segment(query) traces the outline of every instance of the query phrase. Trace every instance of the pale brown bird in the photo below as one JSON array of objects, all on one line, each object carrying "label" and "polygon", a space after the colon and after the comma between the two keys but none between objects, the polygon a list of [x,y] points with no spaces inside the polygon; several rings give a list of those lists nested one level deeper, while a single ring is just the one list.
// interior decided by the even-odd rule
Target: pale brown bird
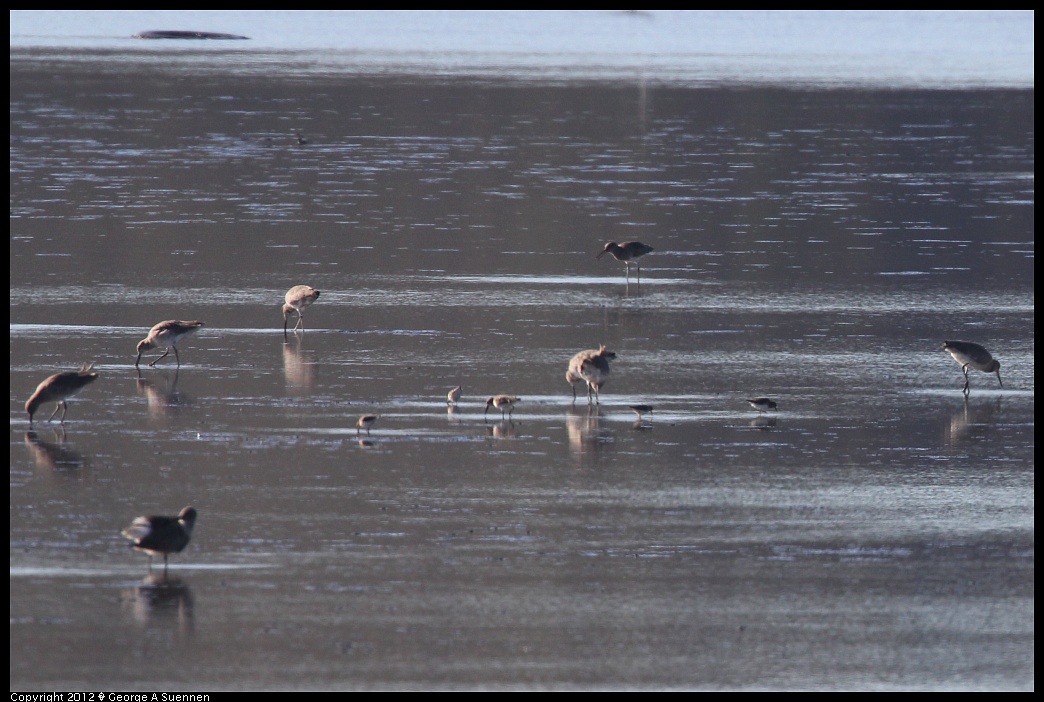
[{"label": "pale brown bird", "polygon": [[180,359],[176,345],[185,338],[192,335],[205,325],[203,321],[190,321],[168,320],[159,323],[152,327],[147,337],[137,344],[137,358],[134,366],[139,366],[143,352],[159,347],[165,347],[164,353],[148,365],[153,368],[157,363],[168,355],[172,348],[175,353],[178,367],[180,367]]},{"label": "pale brown bird", "polygon": [[59,409],[63,410],[60,423],[64,423],[64,419],[67,411],[67,399],[77,394],[98,378],[98,373],[93,371],[94,363],[88,364],[84,363],[79,371],[63,372],[52,375],[40,383],[25,405],[31,426],[35,413],[42,404],[53,402],[57,403],[55,410],[47,421],[51,421]]},{"label": "pale brown bird", "polygon": [[579,352],[571,358],[568,367],[566,378],[573,390],[573,398],[575,403],[576,395],[575,384],[579,382],[586,382],[588,389],[588,399],[590,404],[593,396],[596,403],[600,404],[600,390],[607,380],[610,373],[609,360],[616,359],[616,353],[608,350],[603,344],[599,349],[591,349]]},{"label": "pale brown bird", "polygon": [[320,295],[320,291],[306,285],[298,285],[291,288],[285,295],[285,303],[282,308],[282,313],[284,317],[284,333],[286,333],[289,319],[291,314],[296,313],[298,317],[294,330],[295,331],[300,327],[303,321],[303,309],[316,301]]},{"label": "pale brown bird", "polygon": [[132,542],[131,547],[149,554],[149,570],[151,570],[152,557],[162,555],[164,559],[164,571],[167,567],[169,553],[180,553],[189,543],[197,516],[197,512],[192,506],[184,508],[177,517],[167,516],[139,516],[126,528],[120,533]]}]

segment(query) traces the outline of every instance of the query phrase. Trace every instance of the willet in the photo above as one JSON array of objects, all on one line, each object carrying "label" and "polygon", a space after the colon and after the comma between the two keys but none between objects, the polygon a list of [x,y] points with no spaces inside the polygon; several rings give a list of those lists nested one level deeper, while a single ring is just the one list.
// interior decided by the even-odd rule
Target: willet
[{"label": "willet", "polygon": [[506,410],[509,416],[513,412],[514,406],[521,398],[505,394],[501,394],[488,398],[484,414],[488,413],[488,410],[491,406],[501,411],[504,420]]},{"label": "willet", "polygon": [[190,506],[183,509],[177,517],[165,516],[139,516],[120,533],[132,542],[131,547],[149,554],[149,569],[151,572],[152,556],[162,555],[164,559],[164,570],[166,571],[169,553],[180,553],[189,543],[197,515],[196,510]]},{"label": "willet", "polygon": [[760,397],[762,398],[748,399],[746,400],[752,407],[760,412],[764,412],[777,409],[777,403],[769,398]]},{"label": "willet", "polygon": [[294,328],[294,332],[299,328],[303,321],[303,317],[302,312],[304,308],[314,303],[320,295],[320,291],[306,285],[298,285],[291,288],[285,295],[285,303],[282,308],[282,313],[284,317],[284,333],[286,333],[290,315],[296,311],[298,318],[297,323]]},{"label": "willet", "polygon": [[568,367],[566,378],[573,390],[573,398],[575,403],[576,396],[575,383],[582,381],[587,383],[588,389],[588,399],[590,404],[593,396],[596,402],[600,404],[600,390],[610,375],[609,360],[616,359],[616,353],[608,350],[604,344],[599,349],[591,349],[579,352],[571,358]]},{"label": "willet", "polygon": [[456,386],[450,390],[447,394],[447,404],[453,405],[457,403],[460,398],[462,394],[462,386]]},{"label": "willet", "polygon": [[363,415],[358,420],[356,424],[357,430],[357,435],[361,430],[365,429],[367,434],[369,434],[371,428],[375,423],[379,419],[380,415]]},{"label": "willet", "polygon": [[64,372],[55,374],[42,381],[24,405],[29,417],[31,427],[34,415],[40,405],[51,402],[57,403],[54,413],[48,418],[50,422],[60,409],[64,410],[59,423],[64,423],[64,418],[67,411],[67,399],[75,395],[98,378],[98,373],[93,371],[93,363],[89,364],[84,363],[79,371]]},{"label": "willet", "polygon": [[601,253],[600,252],[596,258],[600,259],[604,254],[608,253],[612,255],[615,259],[624,263],[626,268],[626,274],[629,278],[629,268],[633,260],[637,270],[637,275],[640,276],[640,266],[638,262],[638,258],[655,250],[654,248],[638,241],[631,241],[618,244],[615,242],[608,242]]},{"label": "willet", "polygon": [[193,334],[205,325],[203,321],[188,321],[168,320],[159,323],[152,327],[147,337],[137,344],[137,358],[134,366],[139,367],[142,352],[159,347],[165,347],[165,353],[148,365],[153,368],[157,363],[168,355],[172,348],[175,353],[178,367],[180,367],[180,359],[176,345],[183,339]]},{"label": "willet", "polygon": [[996,373],[999,385],[1003,387],[1000,374],[1000,363],[992,357],[991,353],[984,347],[976,343],[960,341],[945,341],[943,347],[962,367],[966,381],[963,390],[964,394],[969,394],[970,388],[969,369],[973,368],[986,373]]}]

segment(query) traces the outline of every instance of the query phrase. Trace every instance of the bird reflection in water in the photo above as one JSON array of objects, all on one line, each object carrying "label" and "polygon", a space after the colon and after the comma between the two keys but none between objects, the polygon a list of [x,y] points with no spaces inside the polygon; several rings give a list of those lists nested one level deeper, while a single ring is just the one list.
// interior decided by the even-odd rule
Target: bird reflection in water
[{"label": "bird reflection in water", "polygon": [[303,332],[299,331],[294,331],[284,340],[283,349],[283,361],[284,379],[288,391],[307,392],[313,388],[315,381],[315,368],[314,351],[310,349],[302,349]]},{"label": "bird reflection in water", "polygon": [[777,425],[777,418],[774,416],[760,415],[751,420],[750,425],[751,427],[765,431],[775,428]]},{"label": "bird reflection in water", "polygon": [[137,375],[137,388],[138,394],[145,397],[147,401],[149,417],[155,420],[161,420],[169,418],[172,413],[185,406],[191,406],[190,398],[177,390],[179,371],[175,370],[172,376],[165,372],[161,374],[162,379],[158,382],[144,377],[139,369]]},{"label": "bird reflection in water", "polygon": [[135,621],[145,626],[159,630],[168,630],[180,638],[191,634],[194,628],[193,597],[189,587],[181,578],[163,573],[148,574],[140,584],[123,592],[122,600],[131,613]]},{"label": "bird reflection in water", "polygon": [[81,477],[86,462],[82,454],[66,444],[66,432],[64,426],[59,425],[50,433],[54,440],[48,440],[37,430],[31,430],[25,433],[24,442],[35,465],[38,469],[47,473],[76,478]]},{"label": "bird reflection in water", "polygon": [[517,436],[518,431],[514,421],[507,419],[499,422],[495,422],[491,424],[487,423],[486,428],[487,432],[492,438],[500,440],[513,438]]},{"label": "bird reflection in water", "polygon": [[997,421],[997,417],[1000,413],[1002,399],[998,397],[974,402],[966,395],[959,409],[951,416],[945,439],[947,446],[952,448],[958,444],[971,440],[988,440]]},{"label": "bird reflection in water", "polygon": [[596,404],[581,408],[571,407],[567,410],[566,419],[566,427],[571,453],[577,458],[582,458],[597,453],[611,438],[608,432],[600,427],[600,409]]}]

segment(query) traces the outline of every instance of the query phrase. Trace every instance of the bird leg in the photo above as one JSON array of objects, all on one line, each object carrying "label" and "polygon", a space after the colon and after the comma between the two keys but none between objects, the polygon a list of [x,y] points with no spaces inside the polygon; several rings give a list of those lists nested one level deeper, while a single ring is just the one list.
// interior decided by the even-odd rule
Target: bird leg
[{"label": "bird leg", "polygon": [[[50,422],[57,414],[59,409],[61,409],[66,403],[63,401],[59,401],[61,402],[56,403],[56,407],[54,411],[47,421]],[[60,421],[60,423],[64,421],[64,412],[62,418]]]},{"label": "bird leg", "polygon": [[[168,355],[170,350],[170,346],[165,350],[164,354],[159,357],[149,364],[150,367],[154,367],[157,363]],[[175,350],[176,352],[176,347]]]}]

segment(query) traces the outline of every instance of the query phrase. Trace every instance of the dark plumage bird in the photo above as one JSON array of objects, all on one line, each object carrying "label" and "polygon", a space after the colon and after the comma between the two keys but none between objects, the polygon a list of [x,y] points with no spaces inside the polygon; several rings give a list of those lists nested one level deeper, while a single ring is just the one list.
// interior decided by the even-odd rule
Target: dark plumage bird
[{"label": "dark plumage bird", "polygon": [[152,557],[162,555],[164,559],[164,571],[167,567],[169,554],[181,552],[189,543],[197,516],[197,512],[192,506],[183,508],[177,517],[167,516],[139,516],[120,533],[132,542],[131,547],[149,554],[149,569],[151,570]]},{"label": "dark plumage bird", "polygon": [[602,252],[598,254],[596,258],[600,259],[604,254],[608,253],[612,255],[615,259],[624,263],[626,268],[626,273],[629,277],[629,268],[633,260],[637,270],[637,275],[640,275],[640,266],[638,262],[639,258],[655,250],[654,248],[638,241],[632,241],[619,244],[615,242],[607,242]]},{"label": "dark plumage bird", "polygon": [[608,350],[604,344],[599,349],[591,349],[579,352],[571,358],[567,370],[566,379],[570,384],[573,390],[573,398],[575,403],[576,395],[575,384],[579,382],[586,382],[588,389],[589,405],[593,398],[600,405],[600,390],[607,380],[610,373],[609,360],[616,359],[616,353]]},{"label": "dark plumage bird", "polygon": [[89,364],[84,363],[79,371],[65,372],[54,374],[40,383],[25,405],[31,426],[35,413],[42,404],[53,402],[57,403],[54,411],[47,421],[51,421],[59,409],[63,410],[60,423],[64,423],[64,418],[67,411],[67,399],[77,394],[98,378],[98,373],[93,371],[93,363]]},{"label": "dark plumage bird", "polygon": [[164,353],[148,365],[153,368],[157,363],[168,355],[172,348],[175,353],[178,367],[180,367],[180,359],[176,345],[185,338],[193,334],[205,325],[203,321],[190,321],[166,320],[153,326],[146,338],[139,342],[137,346],[137,358],[134,366],[139,366],[143,352],[159,347],[165,347]]},{"label": "dark plumage bird", "polygon": [[964,394],[968,394],[970,390],[969,368],[988,373],[996,373],[999,385],[1003,387],[1000,374],[1000,363],[992,357],[991,353],[984,347],[976,343],[961,341],[945,341],[943,347],[962,368],[966,381],[963,390]]},{"label": "dark plumage bird", "polygon": [[771,399],[762,397],[763,398],[748,399],[746,400],[752,407],[760,412],[765,412],[769,410],[777,410],[777,403]]},{"label": "dark plumage bird", "polygon": [[640,404],[636,405],[629,405],[629,408],[636,413],[639,421],[642,419],[644,414],[648,414],[653,412],[654,408],[653,406],[646,404]]}]

